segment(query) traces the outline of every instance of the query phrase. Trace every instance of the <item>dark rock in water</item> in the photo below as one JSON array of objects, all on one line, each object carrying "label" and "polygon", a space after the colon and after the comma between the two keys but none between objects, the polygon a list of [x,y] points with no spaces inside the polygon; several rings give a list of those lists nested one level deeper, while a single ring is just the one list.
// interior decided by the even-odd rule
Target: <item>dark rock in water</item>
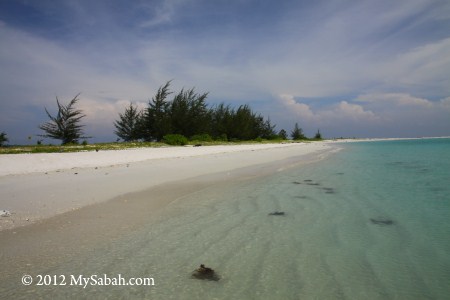
[{"label": "dark rock in water", "polygon": [[323,187],[322,189],[325,190],[325,193],[334,194],[335,192],[336,191],[332,188]]},{"label": "dark rock in water", "polygon": [[215,281],[221,280],[220,279],[220,277],[216,274],[214,270],[208,267],[207,267],[203,264],[201,264],[199,268],[198,268],[192,273],[192,277],[196,279]]},{"label": "dark rock in water", "polygon": [[389,219],[375,219],[371,218],[370,220],[373,224],[382,225],[393,225],[394,223],[394,221]]},{"label": "dark rock in water", "polygon": [[307,185],[315,186],[319,186],[321,184],[318,183],[308,182]]},{"label": "dark rock in water", "polygon": [[298,184],[299,185],[303,183],[296,181],[292,182],[294,184]]},{"label": "dark rock in water", "polygon": [[277,211],[269,213],[269,215],[278,216],[284,216],[285,214],[285,212]]},{"label": "dark rock in water", "polygon": [[307,179],[305,180],[303,181],[305,182],[312,182],[314,180]]}]

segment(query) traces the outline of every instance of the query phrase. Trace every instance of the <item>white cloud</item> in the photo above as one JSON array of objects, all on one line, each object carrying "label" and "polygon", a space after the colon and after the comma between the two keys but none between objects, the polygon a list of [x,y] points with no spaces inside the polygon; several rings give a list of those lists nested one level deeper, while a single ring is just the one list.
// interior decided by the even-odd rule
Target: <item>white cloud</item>
[{"label": "white cloud", "polygon": [[148,4],[140,4],[141,9],[147,11],[150,15],[146,21],[140,22],[139,26],[143,28],[151,27],[168,23],[172,22],[172,21],[175,16],[180,5],[186,1],[182,0],[163,0],[159,5],[152,1]]},{"label": "white cloud", "polygon": [[367,122],[374,121],[378,119],[376,115],[371,111],[365,110],[361,105],[348,103],[347,101],[341,101],[333,110],[324,112],[324,115],[331,116],[331,115],[335,116],[335,119],[341,119],[351,120],[356,122],[363,121]]},{"label": "white cloud", "polygon": [[371,111],[365,110],[363,106],[357,104],[353,104],[346,101],[342,101],[337,104],[322,108],[315,111],[312,110],[309,105],[295,101],[294,96],[285,94],[279,96],[279,100],[286,110],[286,113],[293,115],[307,122],[312,122],[315,124],[330,124],[338,122],[342,122],[347,123],[364,121],[365,122],[369,122],[378,120],[378,117]]},{"label": "white cloud", "polygon": [[286,94],[283,94],[279,96],[279,100],[282,104],[289,112],[289,113],[294,114],[298,117],[310,121],[314,120],[316,117],[307,104],[301,103],[295,101],[294,96]]},{"label": "white cloud", "polygon": [[387,103],[393,104],[399,106],[416,106],[420,107],[429,108],[433,107],[433,103],[427,99],[415,97],[405,93],[375,93],[371,94],[364,94],[357,97],[356,101],[372,103],[380,103],[383,105]]}]

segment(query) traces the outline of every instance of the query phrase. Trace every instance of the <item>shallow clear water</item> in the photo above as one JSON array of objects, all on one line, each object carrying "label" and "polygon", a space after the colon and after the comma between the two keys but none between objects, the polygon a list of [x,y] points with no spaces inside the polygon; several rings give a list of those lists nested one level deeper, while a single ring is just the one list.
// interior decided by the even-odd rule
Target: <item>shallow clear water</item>
[{"label": "shallow clear water", "polygon": [[[45,297],[128,298],[167,299],[450,299],[450,139],[445,139],[350,143],[341,145],[345,149],[317,163],[291,168],[269,176],[232,182],[211,187],[178,200],[167,207],[157,220],[101,249],[82,257],[76,257],[56,269],[44,270],[47,274],[107,274],[112,277],[120,273],[124,277],[154,277],[155,286],[87,286],[85,290],[80,286],[34,287],[33,295]],[[221,278],[218,282],[193,279],[189,274],[202,263],[214,268]],[[276,211],[285,212],[284,216],[267,215]]]}]

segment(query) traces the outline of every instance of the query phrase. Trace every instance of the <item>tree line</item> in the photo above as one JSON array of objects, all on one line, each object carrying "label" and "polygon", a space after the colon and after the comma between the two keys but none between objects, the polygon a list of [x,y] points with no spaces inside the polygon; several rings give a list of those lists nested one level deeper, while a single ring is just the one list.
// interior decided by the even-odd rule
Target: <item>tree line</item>
[{"label": "tree line", "polygon": [[[279,138],[274,130],[275,126],[271,124],[270,119],[265,120],[263,116],[254,112],[248,105],[241,105],[237,109],[223,103],[210,108],[205,101],[209,93],[197,93],[194,88],[181,91],[175,94],[170,90],[170,81],[158,89],[157,93],[149,102],[147,107],[140,111],[131,103],[114,123],[116,129],[114,133],[125,141],[137,140],[156,141],[162,141],[166,135],[177,134],[192,139],[203,137],[215,140],[231,141],[236,140],[250,140],[258,138],[267,139]],[[174,94],[173,99],[168,99],[171,94]]]},{"label": "tree line", "polygon": [[[188,89],[183,89],[177,93],[173,93],[170,89],[171,81],[168,81],[158,89],[156,94],[148,103],[147,107],[140,109],[132,103],[126,108],[123,113],[119,113],[118,119],[114,121],[115,133],[119,138],[125,141],[168,141],[170,137],[204,141],[240,141],[260,139],[288,139],[288,133],[283,129],[277,132],[275,130],[276,125],[272,124],[270,118],[265,119],[262,115],[253,111],[249,105],[241,105],[235,108],[223,103],[210,107],[206,102],[209,93],[197,93],[194,88]],[[45,133],[38,136],[61,140],[62,144],[79,143],[80,139],[87,139],[91,137],[84,135],[82,120],[85,116],[82,111],[75,108],[79,95],[78,93],[67,105],[62,105],[57,97],[56,99],[58,112],[55,116],[51,115],[45,107],[45,111],[50,120],[39,126]],[[290,137],[295,140],[307,139],[302,130],[296,123]],[[0,135],[0,145],[8,141],[4,132]],[[321,134],[319,130],[314,138],[321,139]]]},{"label": "tree line", "polygon": [[[114,123],[116,129],[115,134],[125,141],[139,140],[154,141],[163,141],[167,135],[180,135],[193,140],[205,140],[236,141],[260,139],[287,139],[287,132],[283,129],[277,133],[269,118],[265,119],[262,115],[255,112],[247,105],[240,105],[237,109],[223,103],[208,108],[206,101],[208,93],[196,93],[194,88],[179,91],[170,101],[168,97],[174,93],[170,91],[170,80],[159,88],[156,94],[149,102],[145,109],[140,110],[131,103]],[[302,130],[296,123],[294,129],[291,133],[291,137],[296,140],[307,139]],[[319,130],[314,138],[321,139]]]}]

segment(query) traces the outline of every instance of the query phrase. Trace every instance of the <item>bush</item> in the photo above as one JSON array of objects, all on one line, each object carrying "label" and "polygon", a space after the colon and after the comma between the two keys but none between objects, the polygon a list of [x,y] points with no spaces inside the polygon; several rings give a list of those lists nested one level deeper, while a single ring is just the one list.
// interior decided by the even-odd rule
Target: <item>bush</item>
[{"label": "bush", "polygon": [[213,141],[212,137],[208,134],[198,134],[193,136],[189,139],[192,141],[207,142],[211,142]]},{"label": "bush", "polygon": [[164,136],[163,137],[163,142],[170,145],[180,145],[182,146],[187,144],[188,143],[188,139],[184,136],[179,134],[169,134]]},{"label": "bush", "polygon": [[7,142],[8,142],[7,134],[5,132],[1,132],[3,133],[0,133],[0,147],[2,146]]},{"label": "bush", "polygon": [[227,134],[224,133],[214,139],[217,141],[226,142],[228,141],[228,139]]}]

